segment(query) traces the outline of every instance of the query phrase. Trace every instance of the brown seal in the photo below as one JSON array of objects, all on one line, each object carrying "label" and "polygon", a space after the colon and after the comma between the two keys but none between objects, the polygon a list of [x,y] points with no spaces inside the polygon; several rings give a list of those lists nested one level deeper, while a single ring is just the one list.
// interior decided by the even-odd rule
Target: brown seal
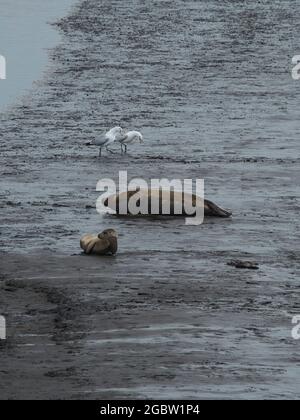
[{"label": "brown seal", "polygon": [[[170,197],[170,212],[167,214],[163,212],[163,206],[165,198],[163,199],[162,190],[145,190],[142,189],[138,190],[134,190],[110,196],[103,202],[104,206],[115,210],[118,215],[123,213],[125,206],[125,214],[131,214],[128,210],[128,203],[131,197],[137,194],[141,198],[136,201],[138,207],[139,201],[144,199],[148,200],[148,214],[155,215],[180,216],[194,216],[196,213],[196,208],[194,214],[186,214],[184,203],[187,202],[192,203],[193,207],[199,206],[204,206],[204,216],[219,217],[227,218],[231,216],[232,213],[221,208],[212,202],[197,196],[194,194],[176,192],[172,191],[168,192]],[[156,213],[151,212],[151,203],[153,199],[158,200],[159,205]],[[182,209],[182,214],[177,214],[175,210],[178,205],[179,204]],[[120,202],[122,205],[120,210]]]},{"label": "brown seal", "polygon": [[83,250],[86,254],[103,255],[110,255],[108,254],[116,255],[118,248],[118,235],[116,231],[112,229],[108,229],[97,235],[87,234],[82,237],[80,241],[80,245]]}]

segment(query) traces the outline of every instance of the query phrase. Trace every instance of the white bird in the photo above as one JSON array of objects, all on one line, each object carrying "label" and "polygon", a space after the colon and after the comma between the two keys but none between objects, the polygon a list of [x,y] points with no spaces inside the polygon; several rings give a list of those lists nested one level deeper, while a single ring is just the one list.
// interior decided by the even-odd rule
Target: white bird
[{"label": "white bird", "polygon": [[[127,145],[137,142],[142,143],[144,142],[143,136],[140,132],[136,131],[129,131],[121,138],[119,138],[119,142],[121,143],[121,150],[122,154],[123,152],[127,153]],[[123,147],[124,145],[124,149],[123,151]]]},{"label": "white bird", "polygon": [[95,139],[94,142],[95,145],[100,146],[99,155],[100,158],[102,154],[102,148],[105,147],[108,152],[113,153],[108,147],[108,146],[116,141],[120,141],[124,138],[125,134],[123,129],[122,128],[117,126],[111,129],[103,136],[98,139]]}]

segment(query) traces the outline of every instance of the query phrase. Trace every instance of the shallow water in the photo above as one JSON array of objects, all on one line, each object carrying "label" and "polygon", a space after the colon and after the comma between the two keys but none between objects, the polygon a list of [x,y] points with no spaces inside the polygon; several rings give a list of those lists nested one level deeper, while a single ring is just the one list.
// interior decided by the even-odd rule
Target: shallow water
[{"label": "shallow water", "polygon": [[[51,328],[53,341],[60,343],[68,356],[69,335],[86,329],[86,336],[78,338],[75,367],[92,382],[91,386],[57,383],[63,395],[89,392],[98,396],[151,396],[178,396],[231,398],[232,394],[242,397],[299,397],[299,379],[295,378],[298,343],[291,341],[291,313],[299,313],[299,180],[299,104],[300,84],[291,79],[291,57],[299,52],[300,39],[296,24],[300,13],[300,1],[190,1],[177,0],[160,2],[87,0],[57,26],[63,33],[62,44],[51,52],[51,72],[25,100],[8,113],[0,115],[1,127],[0,183],[2,270],[6,277],[21,280],[10,285],[19,297],[23,310],[32,309],[35,322],[31,332],[38,334]],[[206,219],[202,227],[191,227],[176,219],[134,219],[99,216],[94,207],[97,199],[96,182],[103,177],[117,179],[119,170],[128,170],[129,177],[205,178],[207,198],[234,212],[231,220]],[[85,146],[96,136],[116,124],[143,131],[146,144],[129,147],[129,155],[105,155],[99,160],[97,148]],[[116,258],[89,259],[80,255],[79,238],[83,233],[100,231],[112,226],[120,232],[119,252]],[[158,339],[141,336],[140,328],[156,325],[200,324],[207,330],[199,339],[194,329],[188,334],[160,332]],[[260,270],[240,271],[226,265],[231,258],[251,259],[260,263]],[[40,396],[53,396],[58,390],[47,388],[49,382],[42,376]],[[101,328],[123,330],[128,346],[119,344],[123,334],[116,333],[113,340]],[[16,396],[23,393],[22,365]],[[56,307],[44,317],[44,301]],[[11,300],[10,312],[13,318],[15,300]],[[58,356],[53,349],[52,369]],[[34,352],[25,356],[34,360]],[[169,373],[160,372],[167,365]],[[157,344],[149,348],[149,340]],[[30,396],[33,390],[25,387]]]},{"label": "shallow water", "polygon": [[4,110],[7,106],[12,105],[18,98],[22,96],[32,87],[32,83],[42,77],[42,73],[47,65],[48,61],[48,49],[56,45],[60,40],[58,32],[47,23],[52,22],[67,12],[71,5],[76,2],[73,0],[53,0],[49,1],[31,0],[0,0],[1,15],[0,16],[0,54],[6,58],[7,64],[7,80],[0,80],[0,112]]}]

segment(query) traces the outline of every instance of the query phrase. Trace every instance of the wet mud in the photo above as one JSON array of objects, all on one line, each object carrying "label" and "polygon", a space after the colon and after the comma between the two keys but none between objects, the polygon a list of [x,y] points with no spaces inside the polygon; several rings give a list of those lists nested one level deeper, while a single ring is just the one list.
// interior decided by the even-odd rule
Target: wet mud
[{"label": "wet mud", "polygon": [[[80,399],[131,398],[300,398],[299,341],[291,339],[292,316],[300,313],[299,296],[299,133],[299,86],[290,77],[290,60],[300,46],[295,21],[299,21],[299,1],[180,1],[148,2],[135,0],[125,2],[84,0],[55,25],[63,40],[50,54],[48,71],[31,92],[5,114],[1,114],[0,195],[1,218],[0,313],[6,317],[8,340],[0,342],[0,398],[76,398]],[[203,225],[192,228],[177,218],[121,218],[99,215],[95,208],[99,193],[96,189],[97,180],[108,177],[117,180],[120,170],[127,170],[129,178],[204,178],[206,198],[233,212],[232,219],[206,219]],[[146,144],[129,146],[128,155],[121,155],[119,146],[114,146],[115,154],[97,158],[98,149],[87,145],[97,136],[116,124],[143,132]],[[87,232],[96,233],[112,227],[120,233],[118,256],[92,257],[82,255],[79,245],[80,237]],[[227,264],[239,260],[259,264],[259,270],[242,270]]]}]

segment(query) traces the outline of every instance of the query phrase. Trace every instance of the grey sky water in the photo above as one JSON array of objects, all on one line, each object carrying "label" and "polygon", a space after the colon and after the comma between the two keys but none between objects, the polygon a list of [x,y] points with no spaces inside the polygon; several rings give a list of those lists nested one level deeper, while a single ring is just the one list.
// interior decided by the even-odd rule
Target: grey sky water
[{"label": "grey sky water", "polygon": [[6,58],[7,64],[7,80],[0,80],[0,112],[4,110],[7,105],[11,105],[31,87],[34,80],[38,80],[41,76],[43,70],[47,64],[48,57],[47,53],[47,49],[52,47],[60,41],[59,33],[48,23],[51,22],[67,13],[74,0],[53,0],[49,1],[33,0],[0,0],[0,54]]}]

